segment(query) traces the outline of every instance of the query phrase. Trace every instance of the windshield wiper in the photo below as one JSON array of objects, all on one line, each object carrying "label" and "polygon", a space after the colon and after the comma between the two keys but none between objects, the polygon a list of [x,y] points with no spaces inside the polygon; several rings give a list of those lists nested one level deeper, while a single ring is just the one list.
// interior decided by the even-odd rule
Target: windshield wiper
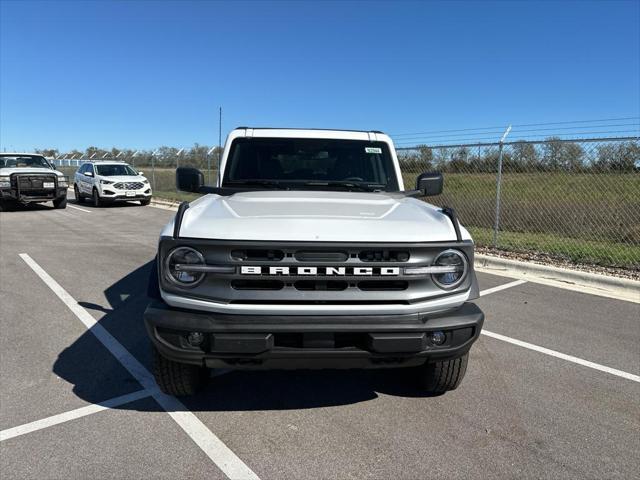
[{"label": "windshield wiper", "polygon": [[307,186],[328,187],[341,187],[350,190],[356,191],[369,192],[382,191],[387,186],[383,184],[363,184],[350,182],[332,181],[314,181],[312,182],[306,182],[301,185]]},{"label": "windshield wiper", "polygon": [[261,180],[244,180],[242,181],[228,181],[223,183],[223,187],[230,187],[256,186],[267,187],[277,189],[289,189],[289,187],[284,185],[277,181]]}]

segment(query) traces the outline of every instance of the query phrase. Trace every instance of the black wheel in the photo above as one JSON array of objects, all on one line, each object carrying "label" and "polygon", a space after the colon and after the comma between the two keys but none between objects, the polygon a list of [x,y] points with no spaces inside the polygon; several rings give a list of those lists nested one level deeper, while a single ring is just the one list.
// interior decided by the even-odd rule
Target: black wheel
[{"label": "black wheel", "polygon": [[146,198],[148,199],[140,200],[140,204],[143,206],[146,206],[150,204],[151,200],[151,198]]},{"label": "black wheel", "polygon": [[80,193],[78,188],[77,185],[74,185],[74,195],[77,203],[84,203],[84,197],[82,197],[81,193]]},{"label": "black wheel", "polygon": [[98,207],[102,206],[102,202],[98,193],[97,189],[95,189],[94,188],[92,197],[93,201],[93,205],[94,207]]},{"label": "black wheel", "polygon": [[66,196],[61,198],[53,200],[53,204],[55,209],[65,209],[67,205],[67,200]]},{"label": "black wheel", "polygon": [[465,375],[468,362],[468,352],[461,357],[451,360],[440,361],[427,363],[415,369],[421,389],[428,393],[439,394],[456,389],[460,384]]},{"label": "black wheel", "polygon": [[202,388],[206,382],[207,374],[207,369],[199,366],[174,362],[165,358],[153,346],[153,369],[155,379],[161,391],[167,394],[177,396],[187,396],[196,394]]}]

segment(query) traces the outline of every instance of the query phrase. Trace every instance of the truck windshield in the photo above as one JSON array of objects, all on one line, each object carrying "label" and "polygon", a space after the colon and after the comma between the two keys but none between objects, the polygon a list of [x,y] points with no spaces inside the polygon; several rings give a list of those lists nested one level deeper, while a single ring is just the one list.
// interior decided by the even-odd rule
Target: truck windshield
[{"label": "truck windshield", "polygon": [[322,139],[272,138],[240,138],[233,141],[230,149],[222,185],[233,187],[238,186],[276,188],[343,189],[365,191],[398,191],[398,183],[391,155],[387,143],[355,140]]},{"label": "truck windshield", "polygon": [[18,168],[22,167],[51,169],[52,167],[44,157],[32,155],[2,155],[0,158],[0,168]]},{"label": "truck windshield", "polygon": [[138,175],[136,171],[128,165],[124,164],[109,164],[105,165],[96,165],[96,169],[99,176],[134,176]]}]

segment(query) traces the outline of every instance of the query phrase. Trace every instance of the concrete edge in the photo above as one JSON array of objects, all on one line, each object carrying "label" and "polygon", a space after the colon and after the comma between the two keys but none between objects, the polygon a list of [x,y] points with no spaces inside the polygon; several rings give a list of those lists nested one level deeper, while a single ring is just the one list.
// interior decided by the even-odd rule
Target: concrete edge
[{"label": "concrete edge", "polygon": [[475,254],[475,266],[478,271],[527,280],[536,283],[540,283],[602,296],[640,303],[640,282],[634,280],[575,270],[566,269],[558,267],[508,259],[484,254]]}]

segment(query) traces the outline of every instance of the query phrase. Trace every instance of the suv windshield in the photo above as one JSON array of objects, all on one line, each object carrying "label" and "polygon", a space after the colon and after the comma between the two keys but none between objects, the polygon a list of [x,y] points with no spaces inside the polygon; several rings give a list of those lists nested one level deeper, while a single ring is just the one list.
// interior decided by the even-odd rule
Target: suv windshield
[{"label": "suv windshield", "polygon": [[0,158],[0,168],[18,168],[22,167],[39,168],[44,168],[51,169],[52,167],[46,159],[42,156],[22,155],[17,156],[15,155],[2,155]]},{"label": "suv windshield", "polygon": [[253,186],[277,188],[340,188],[369,191],[377,190],[398,191],[398,182],[387,143],[355,140],[322,139],[272,138],[240,138],[235,140],[231,146],[222,186]]},{"label": "suv windshield", "polygon": [[96,165],[96,170],[98,175],[103,176],[137,176],[138,174],[133,168],[128,165],[124,164],[109,164],[105,165]]}]

